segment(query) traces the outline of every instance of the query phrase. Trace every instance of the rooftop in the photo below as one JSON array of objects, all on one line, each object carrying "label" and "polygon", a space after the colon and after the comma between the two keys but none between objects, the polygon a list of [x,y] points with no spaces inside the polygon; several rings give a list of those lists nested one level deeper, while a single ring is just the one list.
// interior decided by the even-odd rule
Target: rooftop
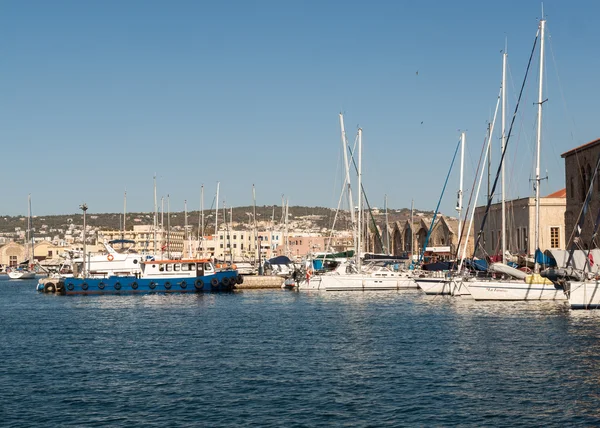
[{"label": "rooftop", "polygon": [[590,148],[598,144],[600,144],[600,139],[597,139],[592,141],[575,148],[568,151],[560,155],[563,159],[564,158],[571,155],[583,150]]}]

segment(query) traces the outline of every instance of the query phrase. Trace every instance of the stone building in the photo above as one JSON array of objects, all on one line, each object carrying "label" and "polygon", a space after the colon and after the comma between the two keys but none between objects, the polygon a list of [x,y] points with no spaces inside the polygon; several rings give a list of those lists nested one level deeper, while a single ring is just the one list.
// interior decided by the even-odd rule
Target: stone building
[{"label": "stone building", "polygon": [[586,197],[590,184],[593,184],[592,196],[582,229],[581,234],[581,248],[599,248],[598,242],[590,242],[595,220],[600,208],[600,175],[596,178],[595,183],[590,183],[600,155],[600,138],[566,152],[561,155],[565,162],[566,196],[566,208],[564,216],[565,234],[564,239],[568,247],[571,235],[575,229],[578,217]]},{"label": "stone building", "polygon": [[[394,255],[406,255],[410,256],[411,247],[414,249],[414,254],[417,255],[423,251],[431,223],[431,219],[427,218],[420,218],[412,223],[408,220],[394,223],[392,251]],[[454,258],[458,249],[458,220],[454,218],[438,215],[427,244],[425,255],[445,259]],[[466,241],[467,249],[467,254],[472,253],[473,242],[471,237]],[[411,245],[411,237],[415,240]]]},{"label": "stone building", "polygon": [[[527,197],[505,202],[506,234],[506,250],[512,254],[531,255],[535,254],[535,197]],[[565,249],[564,233],[565,227],[565,211],[566,207],[565,188],[540,199],[540,248],[542,252],[548,249]],[[500,202],[490,205],[490,210],[480,240],[476,255],[480,257],[500,255],[502,251],[501,246],[502,212]],[[486,208],[485,206],[475,207],[473,230],[473,237],[476,241]]]}]

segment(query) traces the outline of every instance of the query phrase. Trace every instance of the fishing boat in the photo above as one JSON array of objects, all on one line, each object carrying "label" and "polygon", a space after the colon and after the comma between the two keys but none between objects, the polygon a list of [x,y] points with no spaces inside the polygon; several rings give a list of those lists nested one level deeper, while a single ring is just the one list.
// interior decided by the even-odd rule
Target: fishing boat
[{"label": "fishing boat", "polygon": [[243,277],[238,274],[237,270],[232,269],[218,270],[208,258],[207,259],[171,260],[145,261],[140,263],[141,267],[139,274],[122,276],[115,275],[104,278],[91,277],[69,278],[62,280],[58,283],[44,286],[38,285],[38,291],[49,291],[53,285],[56,292],[64,295],[119,294],[154,293],[178,293],[201,292],[232,291],[236,284],[243,284]]}]

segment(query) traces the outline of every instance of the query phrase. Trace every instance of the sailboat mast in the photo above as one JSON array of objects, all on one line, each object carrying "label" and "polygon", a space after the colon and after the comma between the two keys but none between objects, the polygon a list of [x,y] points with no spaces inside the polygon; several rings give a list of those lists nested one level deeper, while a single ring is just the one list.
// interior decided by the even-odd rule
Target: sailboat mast
[{"label": "sailboat mast", "polygon": [[358,128],[358,192],[358,227],[357,250],[357,259],[358,269],[360,273],[361,267],[361,261],[362,239],[362,232],[363,234],[362,225],[362,129]]},{"label": "sailboat mast", "polygon": [[200,229],[198,234],[198,238],[200,242],[201,246],[201,257],[204,257],[204,187],[205,186],[201,185],[201,197],[199,227]]},{"label": "sailboat mast", "polygon": [[[125,238],[126,222],[126,197],[127,193],[125,189],[124,196],[124,209],[122,227],[123,227],[122,234],[122,240],[126,239]],[[124,244],[125,243],[120,244],[123,246]]]},{"label": "sailboat mast", "polygon": [[342,149],[344,163],[345,173],[345,185],[346,189],[350,213],[351,222],[353,234],[353,242],[356,242],[357,232],[357,227],[355,217],[353,200],[352,196],[350,176],[349,169],[347,141],[346,136],[343,115],[342,113],[339,114],[341,131]]},{"label": "sailboat mast", "polygon": [[466,132],[462,131],[461,134],[461,148],[460,171],[459,182],[458,199],[457,203],[456,210],[458,214],[458,241],[457,256],[460,250],[462,237],[462,219],[463,197],[463,188],[464,166],[464,155],[466,136]]},{"label": "sailboat mast", "polygon": [[[503,153],[505,151],[506,137],[506,72],[507,52],[506,41],[503,55],[502,78],[502,111],[501,124],[502,128],[501,133],[501,149]],[[502,263],[505,263],[506,245],[506,218],[505,195],[505,162],[502,163],[501,178],[502,196],[501,205],[502,203],[501,210],[502,210],[501,217],[502,226],[501,233]]]},{"label": "sailboat mast", "polygon": [[168,193],[167,198],[167,255],[168,259],[171,259],[171,254],[170,249],[171,251],[170,240],[170,234],[171,230],[170,221],[171,217],[170,212],[170,196]]},{"label": "sailboat mast", "polygon": [[[191,258],[191,253],[189,245],[189,234],[187,216],[187,200],[184,200],[184,242],[185,242],[184,246],[187,247],[188,256],[186,256]],[[183,255],[182,255],[182,257],[187,257]]]},{"label": "sailboat mast", "polygon": [[411,200],[411,209],[410,220],[411,240],[410,250],[411,254],[411,266],[414,260],[414,229],[413,231],[414,223],[413,217],[414,211],[414,200],[415,199]]},{"label": "sailboat mast", "polygon": [[539,265],[535,256],[535,251],[540,248],[540,238],[539,234],[540,218],[540,164],[542,121],[543,90],[543,77],[544,55],[544,46],[545,20],[542,16],[540,23],[540,69],[539,80],[538,103],[537,133],[536,154],[536,161],[535,196],[535,245],[534,256],[535,260],[534,269],[535,274],[539,272]]},{"label": "sailboat mast", "polygon": [[29,243],[31,246],[31,252],[28,258],[29,258],[29,266],[33,266],[34,260],[34,238],[32,228],[32,224],[31,217],[32,219],[31,208],[31,194],[28,194],[28,225],[27,232]]},{"label": "sailboat mast", "polygon": [[391,254],[390,248],[389,237],[389,227],[388,210],[388,206],[387,193],[384,198],[385,206],[385,222],[386,230],[385,228],[386,238],[386,250],[388,254]]},{"label": "sailboat mast", "polygon": [[219,192],[220,182],[217,182],[217,186],[215,204],[216,202],[215,213],[215,234],[214,232],[215,238],[215,254],[216,252],[216,245],[217,245],[216,241],[218,238],[218,209],[219,203],[218,205],[219,197]]},{"label": "sailboat mast", "polygon": [[153,248],[153,254],[156,255],[157,253],[157,220],[158,222],[157,213],[157,202],[156,181],[156,173],[154,176],[154,190],[154,208],[153,229],[153,239],[154,243]]}]

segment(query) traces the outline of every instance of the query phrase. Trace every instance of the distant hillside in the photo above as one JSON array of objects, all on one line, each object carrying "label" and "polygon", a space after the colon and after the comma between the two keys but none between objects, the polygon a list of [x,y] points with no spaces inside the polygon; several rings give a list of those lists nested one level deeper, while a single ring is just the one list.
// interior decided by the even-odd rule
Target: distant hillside
[{"label": "distant hillside", "polygon": [[[289,208],[289,222],[304,220],[310,221],[315,227],[329,229],[334,221],[335,209],[320,207],[293,206]],[[83,224],[82,212],[68,215],[34,216],[33,221],[33,228],[39,230],[43,224],[49,229],[59,229],[71,224],[79,226]],[[123,217],[122,213],[92,213],[88,212],[86,216],[86,222],[88,226],[102,230],[117,230],[122,227]],[[281,207],[265,206],[256,206],[256,213],[257,221],[270,224],[272,219],[276,227],[282,224],[284,219]],[[27,226],[27,218],[23,216],[2,216],[0,220],[0,233],[13,233],[17,227],[24,231]],[[144,213],[127,213],[125,221],[126,228],[130,229],[135,225],[153,225],[153,213]],[[235,207],[231,210],[233,222],[250,225],[252,221],[253,206]],[[406,220],[410,218],[410,209],[405,208],[397,210],[388,210],[388,220],[390,224],[396,221]],[[185,222],[184,212],[173,212],[170,216],[170,223],[172,227],[183,227]],[[336,222],[336,229],[342,229],[349,226],[349,212],[339,212]],[[197,231],[200,211],[190,211],[188,215],[188,224]],[[214,226],[214,211],[204,211],[206,230]],[[374,217],[381,226],[385,221],[385,213],[381,211],[374,211]],[[162,218],[166,227],[168,220],[167,213],[162,214],[158,212],[158,219],[159,225]],[[223,223],[223,210],[219,211],[219,223]],[[417,211],[424,215],[431,215],[434,213]],[[227,218],[229,222],[230,210],[226,209]]]}]

